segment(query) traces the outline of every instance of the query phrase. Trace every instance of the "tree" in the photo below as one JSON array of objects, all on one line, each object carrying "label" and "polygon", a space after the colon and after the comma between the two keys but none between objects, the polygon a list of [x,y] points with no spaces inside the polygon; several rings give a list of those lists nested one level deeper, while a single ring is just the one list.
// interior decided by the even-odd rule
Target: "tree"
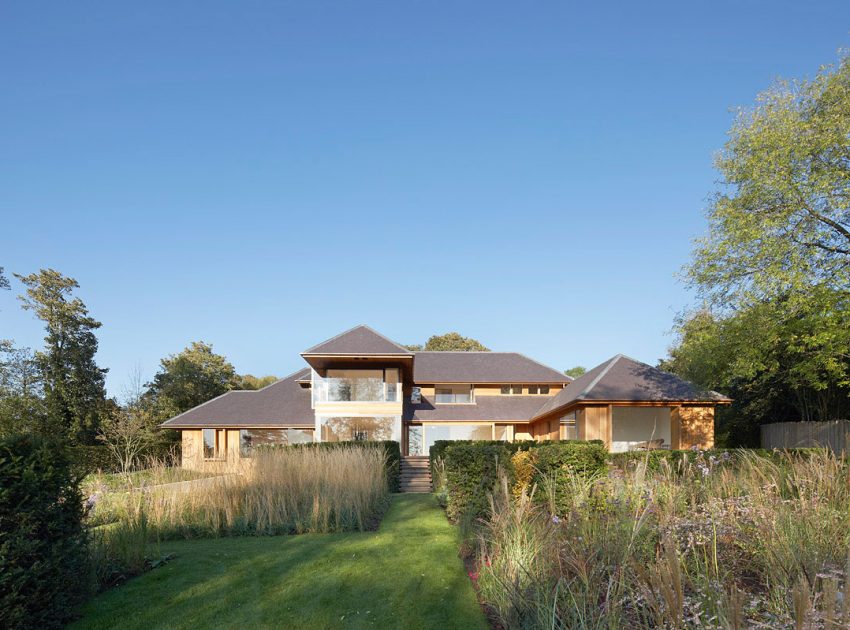
[{"label": "tree", "polygon": [[824,67],[812,81],[781,81],[759,96],[755,107],[740,112],[729,134],[729,139],[716,164],[723,178],[724,188],[715,195],[708,209],[709,235],[698,243],[693,262],[686,271],[689,280],[717,305],[734,306],[782,296],[789,303],[806,297],[811,285],[844,292],[850,290],[850,58],[843,58],[837,67]]},{"label": "tree", "polygon": [[477,340],[469,337],[464,337],[456,332],[449,332],[442,335],[434,335],[429,338],[424,347],[418,346],[408,346],[408,348],[415,348],[426,351],[489,351],[489,349]]},{"label": "tree", "polygon": [[260,377],[256,377],[250,374],[246,374],[237,376],[238,381],[235,389],[246,390],[257,390],[267,386],[279,380],[278,376],[270,375]]},{"label": "tree", "polygon": [[165,419],[183,412],[238,387],[239,381],[234,368],[224,356],[214,353],[211,345],[200,340],[192,343],[179,353],[161,360],[159,370],[148,387],[146,395],[156,407],[158,417]]},{"label": "tree", "polygon": [[98,438],[110,451],[118,464],[121,471],[126,474],[136,468],[142,455],[146,452],[157,442],[156,427],[157,422],[150,408],[143,404],[133,404],[122,407],[117,406],[104,416],[99,429]]},{"label": "tree", "polygon": [[572,378],[577,378],[581,376],[587,372],[586,368],[582,366],[576,366],[569,369],[564,370],[564,374]]},{"label": "tree", "polygon": [[30,310],[45,323],[45,349],[35,354],[42,375],[46,411],[50,421],[62,429],[73,442],[84,444],[94,444],[100,415],[105,399],[104,381],[107,370],[98,367],[94,359],[99,344],[94,332],[102,325],[90,316],[84,303],[72,293],[80,287],[77,281],[52,269],[43,269],[36,273],[25,276],[14,274],[27,288],[25,295],[19,296],[25,310]]},{"label": "tree", "polygon": [[10,289],[10,284],[8,278],[4,274],[4,268],[0,266],[0,289],[6,289],[6,290]]},{"label": "tree", "polygon": [[660,367],[710,389],[722,391],[734,399],[730,408],[718,408],[718,441],[731,446],[758,446],[758,425],[771,422],[810,420],[815,421],[846,417],[850,411],[850,300],[844,293],[822,289],[813,292],[807,302],[785,300],[765,301],[732,313],[718,315],[704,309],[682,319],[677,327],[678,341],[670,350],[670,358],[661,362]]},{"label": "tree", "polygon": [[33,352],[28,348],[16,348],[9,340],[0,340],[0,435],[9,435],[17,433],[34,433],[46,436],[55,433],[49,424],[43,399],[43,385],[40,368]]}]

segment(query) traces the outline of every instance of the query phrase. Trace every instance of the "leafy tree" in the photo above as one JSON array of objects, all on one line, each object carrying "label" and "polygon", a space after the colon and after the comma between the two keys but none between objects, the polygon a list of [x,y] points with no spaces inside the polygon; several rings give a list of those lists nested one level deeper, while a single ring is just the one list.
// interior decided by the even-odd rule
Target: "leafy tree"
[{"label": "leafy tree", "polygon": [[41,373],[36,356],[29,348],[15,348],[9,340],[0,340],[0,436],[18,433],[32,433],[47,435],[55,433],[49,422],[43,399],[43,385]]},{"label": "leafy tree", "polygon": [[250,374],[246,374],[237,376],[238,382],[235,389],[246,390],[257,390],[267,386],[279,380],[278,376],[270,375],[260,377],[256,377]]},{"label": "leafy tree", "polygon": [[74,290],[79,288],[77,281],[52,269],[43,269],[36,273],[25,276],[15,275],[27,288],[25,295],[19,296],[25,310],[30,310],[45,323],[45,349],[35,355],[42,375],[46,412],[52,423],[61,428],[72,441],[82,444],[94,444],[101,411],[105,401],[104,379],[107,370],[98,367],[94,359],[99,344],[94,333],[102,324],[92,318],[82,300],[73,296]]},{"label": "leafy tree", "polygon": [[586,373],[586,368],[582,366],[576,366],[569,369],[564,370],[564,374],[572,378],[577,378],[582,375]]},{"label": "leafy tree", "polygon": [[4,268],[0,266],[0,289],[10,289],[10,284],[8,278],[4,274]]},{"label": "leafy tree", "polygon": [[708,211],[710,234],[700,242],[687,273],[692,283],[717,304],[731,299],[736,305],[782,296],[787,300],[806,299],[811,285],[841,291],[850,289],[850,58],[843,58],[837,67],[824,67],[812,81],[781,81],[759,96],[754,108],[740,111],[725,148],[716,163],[725,185],[714,197]]},{"label": "leafy tree", "polygon": [[434,335],[430,337],[424,346],[418,345],[405,346],[414,351],[489,351],[489,349],[477,340],[469,337],[464,337],[456,332],[449,332],[442,335]]},{"label": "leafy tree", "polygon": [[718,441],[733,446],[758,444],[758,425],[771,422],[834,419],[850,415],[850,306],[848,297],[842,293],[821,289],[811,294],[807,302],[780,300],[760,303],[736,312],[719,316],[707,310],[701,310],[682,320],[678,327],[678,342],[670,351],[670,357],[659,366],[698,384],[730,395],[734,401],[731,407],[718,410]]},{"label": "leafy tree", "polygon": [[224,356],[214,353],[211,345],[200,340],[192,343],[178,354],[170,356],[161,360],[159,370],[148,387],[146,397],[155,405],[157,416],[162,419],[174,416],[238,387],[239,381],[234,368]]},{"label": "leafy tree", "polygon": [[403,347],[412,352],[418,352],[423,350],[424,348],[422,344],[407,344],[403,346]]}]

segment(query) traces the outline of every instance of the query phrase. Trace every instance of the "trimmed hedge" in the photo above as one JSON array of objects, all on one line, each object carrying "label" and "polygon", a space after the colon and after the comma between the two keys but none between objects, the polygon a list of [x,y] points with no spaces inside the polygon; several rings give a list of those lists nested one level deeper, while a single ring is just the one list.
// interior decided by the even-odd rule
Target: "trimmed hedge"
[{"label": "trimmed hedge", "polygon": [[446,450],[449,446],[461,444],[488,445],[501,445],[505,447],[511,455],[517,452],[533,449],[548,445],[559,444],[581,443],[604,444],[603,440],[592,440],[588,441],[576,440],[541,441],[527,440],[523,440],[512,442],[489,440],[482,440],[478,441],[468,440],[438,440],[430,447],[429,454],[432,471],[437,460],[442,459]]},{"label": "trimmed hedge", "polygon": [[479,442],[453,441],[446,446],[436,443],[431,450],[433,458],[441,457],[445,467],[446,510],[449,518],[456,521],[462,518],[475,518],[484,516],[488,508],[488,495],[499,481],[499,470],[503,471],[512,486],[516,478],[511,456],[518,452],[533,450],[535,465],[534,482],[540,484],[544,479],[555,475],[558,489],[566,490],[565,476],[578,475],[590,477],[607,471],[607,452],[602,441],[518,442],[512,443],[483,441]]},{"label": "trimmed hedge", "polygon": [[485,515],[488,507],[488,493],[492,492],[499,479],[499,471],[502,470],[512,479],[511,453],[504,442],[488,443],[455,443],[443,450],[442,458],[445,465],[446,491],[446,512],[451,520],[456,521],[464,517],[474,518]]},{"label": "trimmed hedge", "polygon": [[89,592],[87,539],[82,525],[83,502],[79,487],[80,475],[69,460],[66,450],[52,442],[32,436],[12,436],[0,440],[0,628],[58,628],[69,620],[75,606],[83,601]]},{"label": "trimmed hedge", "polygon": [[385,441],[355,441],[333,442],[311,442],[287,446],[282,448],[301,448],[330,450],[338,448],[361,447],[378,447],[383,448],[386,454],[386,470],[389,492],[399,492],[400,488],[400,472],[401,456],[400,445],[397,441],[387,440]]}]

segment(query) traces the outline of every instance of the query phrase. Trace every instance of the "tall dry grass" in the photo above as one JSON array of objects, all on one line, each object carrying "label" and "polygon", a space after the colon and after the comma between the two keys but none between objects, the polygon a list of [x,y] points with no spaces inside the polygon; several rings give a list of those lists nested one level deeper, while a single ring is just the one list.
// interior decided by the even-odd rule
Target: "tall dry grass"
[{"label": "tall dry grass", "polygon": [[493,498],[491,516],[479,527],[477,551],[480,593],[503,626],[546,628],[707,628],[850,628],[850,469],[847,461],[824,450],[803,456],[759,457],[743,451],[727,459],[706,455],[649,473],[645,463],[589,481],[571,480],[568,508],[555,513],[552,488],[535,488],[533,501],[524,494],[515,498],[506,486]]}]

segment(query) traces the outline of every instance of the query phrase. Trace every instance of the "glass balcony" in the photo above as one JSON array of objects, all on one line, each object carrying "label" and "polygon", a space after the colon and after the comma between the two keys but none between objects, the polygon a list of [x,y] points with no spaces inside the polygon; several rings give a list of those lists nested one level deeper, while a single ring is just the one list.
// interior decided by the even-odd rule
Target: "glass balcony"
[{"label": "glass balcony", "polygon": [[399,402],[401,393],[401,389],[398,369],[328,369],[324,378],[318,372],[313,371],[312,381],[313,403],[330,402]]}]

